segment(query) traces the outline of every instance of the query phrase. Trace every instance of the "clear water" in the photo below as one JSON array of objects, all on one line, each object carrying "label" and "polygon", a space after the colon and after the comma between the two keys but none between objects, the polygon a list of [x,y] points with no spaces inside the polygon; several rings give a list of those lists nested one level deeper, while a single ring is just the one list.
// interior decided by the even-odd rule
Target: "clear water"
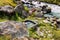
[{"label": "clear water", "polygon": [[52,11],[53,12],[43,15],[47,17],[51,17],[55,16],[59,18],[60,18],[60,6],[52,4],[45,3],[41,2],[41,5],[47,5],[52,8]]},{"label": "clear water", "polygon": [[27,22],[26,25],[28,28],[31,27],[35,26],[34,25],[33,23],[29,22]]}]

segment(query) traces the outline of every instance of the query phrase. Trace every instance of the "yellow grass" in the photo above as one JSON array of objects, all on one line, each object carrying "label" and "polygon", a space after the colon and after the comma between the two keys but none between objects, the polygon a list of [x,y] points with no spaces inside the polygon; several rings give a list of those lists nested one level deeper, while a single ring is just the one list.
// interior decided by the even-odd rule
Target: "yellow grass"
[{"label": "yellow grass", "polygon": [[16,6],[16,4],[12,1],[14,0],[0,0],[0,6],[7,5]]}]

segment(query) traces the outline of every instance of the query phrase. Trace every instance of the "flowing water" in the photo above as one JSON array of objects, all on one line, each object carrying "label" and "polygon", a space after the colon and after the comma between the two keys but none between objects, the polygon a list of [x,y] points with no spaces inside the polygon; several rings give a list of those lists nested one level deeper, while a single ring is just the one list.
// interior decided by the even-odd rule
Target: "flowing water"
[{"label": "flowing water", "polygon": [[46,16],[50,17],[57,16],[55,17],[60,18],[60,6],[52,4],[45,3],[41,2],[41,5],[48,5],[50,8],[51,6],[52,12],[44,15],[44,16],[48,17]]}]

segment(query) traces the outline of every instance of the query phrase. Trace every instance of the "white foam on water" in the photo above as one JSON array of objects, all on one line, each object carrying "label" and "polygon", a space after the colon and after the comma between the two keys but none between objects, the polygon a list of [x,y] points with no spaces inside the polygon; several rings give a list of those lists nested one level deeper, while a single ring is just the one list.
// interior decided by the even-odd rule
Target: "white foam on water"
[{"label": "white foam on water", "polygon": [[60,18],[60,6],[52,4],[41,2],[41,6],[46,5],[48,5],[50,8],[51,6],[52,12],[51,14],[53,15],[47,14],[43,15],[47,17],[51,17],[55,16],[59,18]]},{"label": "white foam on water", "polygon": [[41,6],[46,5],[48,5],[50,8],[51,6],[52,12],[59,13],[60,13],[60,6],[52,4],[45,3],[41,2]]}]

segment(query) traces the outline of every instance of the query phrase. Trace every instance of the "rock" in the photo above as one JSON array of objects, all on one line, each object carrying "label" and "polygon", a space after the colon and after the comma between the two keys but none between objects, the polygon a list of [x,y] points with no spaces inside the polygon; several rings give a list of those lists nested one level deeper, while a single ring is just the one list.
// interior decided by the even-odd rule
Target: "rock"
[{"label": "rock", "polygon": [[35,39],[30,37],[24,36],[26,37],[18,38],[12,39],[15,40],[37,40],[39,39]]},{"label": "rock", "polygon": [[37,17],[41,18],[45,16],[44,15],[43,12],[35,12],[34,16]]},{"label": "rock", "polygon": [[43,20],[44,23],[51,23],[51,22],[47,20]]},{"label": "rock", "polygon": [[49,7],[45,8],[47,9],[47,13],[51,13],[51,8]]},{"label": "rock", "polygon": [[24,9],[22,12],[22,17],[27,18],[29,15]]},{"label": "rock", "polygon": [[15,12],[17,12],[22,18],[26,18],[28,15],[28,13],[24,10],[24,6],[21,4],[17,5],[15,8]]},{"label": "rock", "polygon": [[40,7],[36,8],[35,8],[37,12],[41,12],[42,8]]},{"label": "rock", "polygon": [[44,15],[43,11],[41,11],[41,7],[37,8],[34,8],[37,10],[34,12],[34,16],[37,17],[43,17]]},{"label": "rock", "polygon": [[30,9],[29,14],[29,15],[33,15],[31,14],[33,13]]},{"label": "rock", "polygon": [[20,4],[16,6],[15,9],[16,12],[21,13],[22,11],[23,9],[24,11],[24,6],[21,4]]},{"label": "rock", "polygon": [[2,7],[1,6],[0,11],[1,11],[9,13],[13,13],[14,12],[14,8],[11,6],[7,5]]},{"label": "rock", "polygon": [[3,11],[7,11],[8,13],[12,13],[14,10],[12,6],[7,5],[3,7],[2,6]]},{"label": "rock", "polygon": [[48,5],[44,5],[43,4],[42,9],[46,9],[44,8],[48,7]]},{"label": "rock", "polygon": [[[0,8],[0,14],[4,16],[5,15],[10,16],[10,17],[14,15],[15,13],[14,8],[12,6],[6,5],[1,7]],[[4,14],[3,15],[3,13],[4,13]]]},{"label": "rock", "polygon": [[37,10],[34,8],[32,8],[31,11],[34,12]]},{"label": "rock", "polygon": [[29,11],[29,14],[32,15],[34,11],[35,13],[36,9],[35,8],[31,8]]},{"label": "rock", "polygon": [[57,22],[56,26],[58,27],[56,28],[60,28],[60,19],[58,19]]},{"label": "rock", "polygon": [[48,5],[43,5],[42,7],[42,11],[45,13],[51,13],[51,9],[52,8],[48,7]]},{"label": "rock", "polygon": [[12,38],[18,37],[17,38],[21,37],[28,36],[28,31],[26,25],[20,22],[10,21],[0,24],[0,29],[1,29],[3,33],[0,34],[4,35],[8,34],[12,36]]}]

